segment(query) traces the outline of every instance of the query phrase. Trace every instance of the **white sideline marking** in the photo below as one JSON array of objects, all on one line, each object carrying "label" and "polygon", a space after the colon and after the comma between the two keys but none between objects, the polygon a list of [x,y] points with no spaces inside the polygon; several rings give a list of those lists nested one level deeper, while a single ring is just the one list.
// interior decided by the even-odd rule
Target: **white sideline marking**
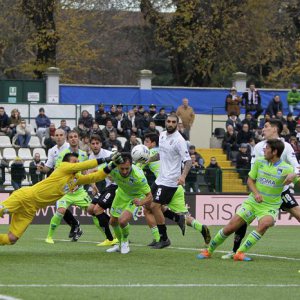
[{"label": "white sideline marking", "polygon": [[[282,256],[276,256],[264,254],[248,253],[247,254],[247,255],[257,257],[262,257],[278,259],[296,261],[300,261],[300,258],[294,258]],[[176,247],[171,246],[166,249],[184,250],[187,251],[198,251],[201,249],[199,248],[194,248]],[[89,241],[77,241],[77,243],[88,243],[97,244],[101,242]],[[129,245],[140,247],[146,247],[148,246],[141,244],[137,244],[133,243]],[[64,239],[56,239],[53,241],[66,242],[70,242],[70,240]],[[217,249],[216,253],[227,253],[230,251],[218,251]],[[36,240],[45,240],[39,238]]]},{"label": "white sideline marking", "polygon": [[10,296],[4,295],[0,295],[0,300],[20,300],[22,299],[12,297]]},{"label": "white sideline marking", "polygon": [[[146,288],[151,287],[149,288],[156,287],[167,288],[171,287],[174,288],[178,288],[187,287],[185,288],[194,287],[246,287],[244,288],[253,287],[279,288],[300,287],[300,284],[0,284],[0,287],[12,287],[17,288],[21,287],[30,288],[47,288],[51,287],[70,288],[70,287],[77,288],[106,288],[110,287],[115,288]],[[2,299],[9,300],[16,300],[16,298],[4,298]]]}]

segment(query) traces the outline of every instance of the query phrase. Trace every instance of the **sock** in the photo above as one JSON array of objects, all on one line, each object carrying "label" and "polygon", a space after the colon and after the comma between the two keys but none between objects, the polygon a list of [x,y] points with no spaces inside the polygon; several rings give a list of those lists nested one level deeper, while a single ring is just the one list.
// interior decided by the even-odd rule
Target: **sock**
[{"label": "sock", "polygon": [[233,252],[235,252],[236,253],[240,246],[242,241],[245,236],[247,229],[247,225],[246,223],[240,227],[235,233],[234,240]]},{"label": "sock", "polygon": [[196,230],[200,232],[202,231],[202,224],[195,219],[192,221],[190,226]]},{"label": "sock", "polygon": [[164,216],[172,220],[173,221],[178,222],[179,220],[179,215],[168,209],[163,213],[164,215]]},{"label": "sock", "polygon": [[99,229],[101,233],[105,236],[105,234],[103,230],[100,226],[98,219],[96,216],[92,216],[92,219],[95,226]]},{"label": "sock", "polygon": [[209,245],[208,251],[209,253],[213,253],[217,247],[223,243],[226,239],[229,236],[224,235],[223,230],[222,228],[215,236],[211,241]]},{"label": "sock", "polygon": [[56,212],[52,218],[50,222],[49,230],[48,231],[48,236],[46,237],[53,237],[53,235],[56,229],[60,224],[63,217],[64,216],[60,213],[56,211]]},{"label": "sock", "polygon": [[111,241],[113,240],[113,237],[109,227],[109,217],[106,213],[102,213],[98,215],[96,215],[96,216],[99,222],[99,224],[101,228],[105,234],[107,239]]},{"label": "sock", "polygon": [[160,238],[160,234],[159,233],[158,228],[159,227],[155,226],[151,228],[151,232],[154,240],[157,242],[159,242]]},{"label": "sock", "polygon": [[63,217],[64,220],[69,226],[74,227],[80,223],[75,219],[75,218],[69,209],[68,208],[65,212],[65,213]]},{"label": "sock", "polygon": [[121,228],[122,236],[122,242],[127,242],[128,240],[129,232],[130,224],[128,223],[124,228],[120,227]]},{"label": "sock", "polygon": [[119,225],[115,226],[113,226],[113,228],[115,235],[119,241],[119,243],[121,242],[122,238],[122,233],[121,229]]},{"label": "sock", "polygon": [[242,245],[237,251],[240,252],[246,252],[261,239],[262,235],[261,235],[257,232],[254,230],[248,235],[246,240]]},{"label": "sock", "polygon": [[9,239],[8,234],[0,234],[0,245],[10,245],[11,243]]},{"label": "sock", "polygon": [[167,229],[165,224],[160,224],[162,225],[157,225],[159,232],[160,236],[160,240],[161,238],[164,242],[165,241],[168,239],[167,233]]}]

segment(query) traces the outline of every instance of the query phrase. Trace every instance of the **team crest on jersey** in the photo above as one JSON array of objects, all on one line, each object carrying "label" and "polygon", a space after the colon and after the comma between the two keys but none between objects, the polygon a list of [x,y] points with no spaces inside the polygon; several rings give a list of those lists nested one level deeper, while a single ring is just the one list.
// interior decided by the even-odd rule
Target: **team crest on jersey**
[{"label": "team crest on jersey", "polygon": [[277,170],[277,174],[280,175],[282,174],[283,170],[282,168],[278,168]]}]

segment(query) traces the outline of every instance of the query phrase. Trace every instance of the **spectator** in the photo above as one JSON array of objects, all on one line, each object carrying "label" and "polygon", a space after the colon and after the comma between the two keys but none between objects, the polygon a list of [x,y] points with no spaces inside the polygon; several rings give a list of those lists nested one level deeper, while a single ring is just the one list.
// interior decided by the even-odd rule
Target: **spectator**
[{"label": "spectator", "polygon": [[104,135],[103,133],[99,126],[99,124],[95,121],[93,124],[92,131],[91,129],[90,136],[94,135],[98,135],[101,139],[102,143],[105,139]]},{"label": "spectator", "polygon": [[12,132],[10,128],[9,118],[5,111],[4,107],[0,107],[0,135],[6,135],[10,137]]},{"label": "spectator", "polygon": [[192,192],[198,192],[199,188],[198,181],[198,174],[200,174],[201,167],[200,166],[197,161],[196,155],[195,154],[191,154],[190,157],[191,157],[192,165],[186,178],[185,190],[186,192],[190,192],[192,189]]},{"label": "spectator", "polygon": [[107,113],[105,112],[104,105],[105,104],[101,103],[98,105],[98,109],[95,113],[95,121],[100,125],[105,125],[107,117]]},{"label": "spectator", "polygon": [[116,149],[120,152],[122,152],[122,145],[120,141],[118,139],[117,141],[117,136],[115,131],[110,131],[109,136],[109,138],[105,140],[103,147],[103,148],[107,150],[112,151],[112,149]]},{"label": "spectator", "polygon": [[250,132],[251,131],[256,130],[258,128],[257,119],[253,118],[252,114],[249,112],[248,112],[245,117],[246,118],[242,121],[242,125],[246,123],[248,124]]},{"label": "spectator", "polygon": [[44,167],[44,163],[40,161],[40,155],[39,153],[35,153],[33,160],[33,161],[30,162],[29,169],[30,178],[33,185],[40,181],[44,179],[45,175],[44,173],[40,171],[39,167]]},{"label": "spectator", "polygon": [[11,166],[11,182],[14,189],[15,190],[19,189],[22,185],[22,181],[26,178],[26,174],[23,162],[21,158],[20,157],[16,157]]},{"label": "spectator", "polygon": [[0,168],[1,172],[0,181],[0,190],[4,189],[3,188],[3,186],[2,186],[6,179],[4,178],[6,178],[5,173],[5,168],[8,168],[9,167],[9,163],[8,160],[7,160],[3,158],[3,159],[0,160]]},{"label": "spectator", "polygon": [[278,111],[282,111],[283,109],[283,104],[281,100],[279,95],[275,95],[271,101],[269,103],[266,109],[266,113],[269,113],[272,118],[276,118],[275,117]]},{"label": "spectator", "polygon": [[293,115],[295,109],[300,110],[300,94],[298,90],[297,89],[297,84],[292,84],[292,88],[291,89],[288,93],[287,96],[287,100],[288,104],[289,112]]},{"label": "spectator", "polygon": [[121,119],[125,118],[126,116],[126,114],[123,110],[123,106],[121,103],[117,105],[117,110],[115,111],[119,114],[121,114]]},{"label": "spectator", "polygon": [[298,142],[300,141],[300,124],[297,124],[296,127],[296,129],[294,133],[291,134],[296,137]]},{"label": "spectator", "polygon": [[246,112],[245,111],[246,115],[248,112],[255,112],[254,117],[256,119],[258,119],[259,115],[263,112],[263,109],[261,105],[261,97],[259,91],[256,89],[254,84],[252,83],[247,91],[243,93],[242,97],[244,106],[245,106]]},{"label": "spectator", "polygon": [[59,125],[58,129],[61,129],[65,131],[66,135],[67,135],[70,130],[71,132],[71,129],[68,125],[67,127],[67,123],[65,119],[62,119],[60,122],[60,127]]},{"label": "spectator", "polygon": [[91,129],[93,125],[94,120],[93,119],[92,115],[86,110],[83,110],[81,113],[81,117],[79,118],[78,123],[83,123],[84,126],[87,130],[88,132],[88,134]]},{"label": "spectator", "polygon": [[79,121],[78,124],[78,126],[74,127],[74,129],[77,133],[80,139],[89,134],[89,130],[85,127],[83,121]]},{"label": "spectator", "polygon": [[119,112],[117,112],[115,120],[114,128],[115,127],[117,131],[117,135],[120,136],[125,136],[124,128],[123,128],[126,117],[124,118],[122,118],[122,114]]},{"label": "spectator", "polygon": [[134,115],[138,118],[136,119],[143,118],[144,114],[144,110],[145,112],[144,107],[143,105],[139,105],[138,108],[138,110],[136,114]]},{"label": "spectator", "polygon": [[291,136],[289,142],[291,145],[295,153],[296,157],[299,163],[300,157],[300,147],[299,142],[295,136]]},{"label": "spectator", "polygon": [[9,125],[11,132],[11,137],[13,137],[16,133],[16,128],[21,122],[21,116],[19,110],[15,108],[11,111],[11,115],[9,119]]},{"label": "spectator", "polygon": [[47,154],[49,149],[56,145],[55,134],[56,128],[54,123],[51,123],[49,129],[48,127],[45,133],[45,137],[44,144],[46,148]]},{"label": "spectator", "polygon": [[193,155],[195,155],[196,162],[197,162],[200,167],[200,168],[204,168],[205,161],[204,160],[202,156],[197,152],[196,153],[196,149],[194,145],[190,145],[189,148],[189,152],[190,156]]},{"label": "spectator", "polygon": [[141,130],[142,129],[138,128],[138,121],[135,114],[134,110],[129,110],[127,118],[126,124],[124,124],[124,129],[126,133],[126,137],[129,138],[131,134],[131,132],[133,132],[137,134],[137,136],[141,137]]},{"label": "spectator", "polygon": [[288,128],[286,123],[283,123],[283,128],[280,135],[286,142],[289,142],[291,135],[291,134]]},{"label": "spectator", "polygon": [[156,125],[165,128],[165,123],[167,118],[167,114],[165,113],[165,109],[163,106],[159,111],[159,113],[154,116],[154,120]]},{"label": "spectator", "polygon": [[296,130],[295,129],[297,124],[296,120],[294,120],[293,115],[292,113],[288,113],[287,116],[287,126],[291,134],[292,133]]},{"label": "spectator", "polygon": [[160,132],[156,129],[156,125],[154,121],[155,120],[153,120],[149,122],[149,126],[148,127],[144,132],[144,136],[151,133],[152,134],[157,134],[159,137]]},{"label": "spectator", "polygon": [[91,149],[90,146],[90,137],[91,136],[87,135],[85,136],[79,140],[79,149],[86,152],[88,154],[90,154]]},{"label": "spectator", "polygon": [[123,151],[126,152],[131,152],[132,148],[140,144],[139,140],[137,140],[137,138],[136,133],[132,132],[129,140],[126,141],[124,147]]},{"label": "spectator", "polygon": [[250,139],[250,138],[254,138],[254,133],[249,130],[249,127],[247,123],[243,124],[242,129],[237,135],[237,145],[240,147],[241,144],[244,143],[248,144]]},{"label": "spectator", "polygon": [[263,135],[262,130],[263,129],[259,128],[258,129],[254,131],[254,139],[256,143],[260,142],[260,141],[264,140],[264,139]]},{"label": "spectator", "polygon": [[109,137],[110,132],[114,132],[116,135],[117,137],[117,132],[113,125],[112,118],[111,120],[110,118],[106,120],[106,122],[105,126],[102,130],[103,135],[105,139],[108,139]]},{"label": "spectator", "polygon": [[233,127],[234,131],[239,132],[241,130],[242,126],[241,120],[237,117],[235,113],[231,113],[227,120],[225,125],[226,127],[227,128],[230,124]]},{"label": "spectator", "polygon": [[241,97],[237,94],[237,90],[234,86],[230,89],[230,93],[226,96],[225,103],[225,109],[227,112],[228,118],[232,112],[233,113],[238,117],[239,117],[240,113],[240,106],[242,102],[242,101]]},{"label": "spectator", "polygon": [[143,117],[139,120],[139,125],[138,125],[141,130],[142,134],[143,137],[146,134],[144,133],[149,127],[149,125],[152,120],[153,122],[153,118],[150,115],[148,111],[144,111]]},{"label": "spectator", "polygon": [[265,113],[264,118],[261,118],[259,122],[259,126],[257,126],[261,129],[263,128],[265,123],[269,121],[271,119],[271,115],[269,113]]},{"label": "spectator", "polygon": [[221,169],[218,164],[216,160],[216,157],[211,157],[210,162],[205,171],[204,179],[208,186],[209,192],[215,192],[217,187],[217,183],[220,183]]},{"label": "spectator", "polygon": [[35,119],[36,125],[37,128],[36,133],[40,140],[40,142],[42,142],[42,138],[45,137],[47,127],[48,129],[51,123],[49,118],[45,115],[45,111],[44,108],[40,108],[39,111],[39,113]]},{"label": "spectator", "polygon": [[189,107],[189,101],[187,98],[183,98],[182,101],[182,105],[181,105],[177,108],[176,115],[180,118],[181,118],[184,129],[184,132],[188,139],[189,141],[190,137],[190,131],[193,124],[195,118],[195,114],[193,109],[190,105]]},{"label": "spectator", "polygon": [[112,120],[114,120],[116,116],[117,110],[115,105],[111,105],[110,110],[108,113],[108,117]]},{"label": "spectator", "polygon": [[283,124],[286,123],[286,120],[283,116],[283,112],[282,111],[278,111],[275,116],[275,120],[276,119],[282,122]]},{"label": "spectator", "polygon": [[254,154],[254,148],[256,144],[255,140],[254,138],[250,138],[248,145],[250,150],[250,154],[252,158]]},{"label": "spectator", "polygon": [[30,126],[26,124],[26,120],[24,119],[23,118],[18,126],[17,124],[16,131],[16,141],[19,146],[24,148],[28,148],[29,147],[28,145],[31,138],[31,128]]},{"label": "spectator", "polygon": [[151,104],[149,107],[149,113],[152,118],[155,118],[153,117],[157,114],[156,105],[155,104]]},{"label": "spectator", "polygon": [[239,173],[241,178],[242,178],[243,184],[246,184],[247,182],[248,174],[250,170],[251,166],[251,157],[249,149],[248,144],[244,143],[242,143],[239,149],[239,152],[237,156],[236,163],[237,172]]},{"label": "spectator", "polygon": [[178,122],[177,129],[178,131],[182,136],[188,143],[189,145],[189,140],[185,133],[185,130],[182,122]]},{"label": "spectator", "polygon": [[223,139],[222,143],[222,147],[225,152],[227,156],[227,159],[230,160],[231,158],[231,153],[232,151],[236,151],[238,150],[237,143],[237,136],[232,125],[228,125],[226,128],[226,132]]}]

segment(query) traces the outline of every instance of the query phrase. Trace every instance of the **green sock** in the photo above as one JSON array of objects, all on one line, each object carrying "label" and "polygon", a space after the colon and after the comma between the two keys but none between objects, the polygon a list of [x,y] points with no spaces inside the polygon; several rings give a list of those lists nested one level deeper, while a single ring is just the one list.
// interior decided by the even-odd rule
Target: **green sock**
[{"label": "green sock", "polygon": [[104,236],[106,238],[105,234],[99,223],[99,221],[96,216],[92,216],[93,222],[95,225],[100,231]]},{"label": "green sock", "polygon": [[122,233],[121,229],[119,225],[115,226],[113,226],[113,228],[115,235],[119,241],[120,244],[122,237]]},{"label": "green sock", "polygon": [[157,242],[159,242],[160,238],[160,236],[159,231],[157,226],[155,226],[151,228],[151,232],[154,240]]},{"label": "green sock", "polygon": [[222,228],[215,236],[211,241],[209,245],[208,251],[209,253],[213,253],[217,247],[223,243],[226,239],[229,236],[224,235],[223,230]]},{"label": "green sock", "polygon": [[46,237],[50,237],[52,238],[54,233],[56,229],[60,224],[63,217],[63,214],[62,214],[58,212],[56,212],[52,218],[50,222],[49,230],[48,231],[48,236]]},{"label": "green sock", "polygon": [[202,224],[195,219],[192,221],[190,226],[196,230],[200,232],[202,231]]},{"label": "green sock", "polygon": [[123,228],[121,228],[122,234],[122,242],[126,242],[128,241],[129,231],[130,225],[129,223]]},{"label": "green sock", "polygon": [[262,235],[258,233],[258,232],[254,230],[248,235],[246,240],[245,241],[240,247],[237,251],[240,252],[246,252],[261,239]]}]

